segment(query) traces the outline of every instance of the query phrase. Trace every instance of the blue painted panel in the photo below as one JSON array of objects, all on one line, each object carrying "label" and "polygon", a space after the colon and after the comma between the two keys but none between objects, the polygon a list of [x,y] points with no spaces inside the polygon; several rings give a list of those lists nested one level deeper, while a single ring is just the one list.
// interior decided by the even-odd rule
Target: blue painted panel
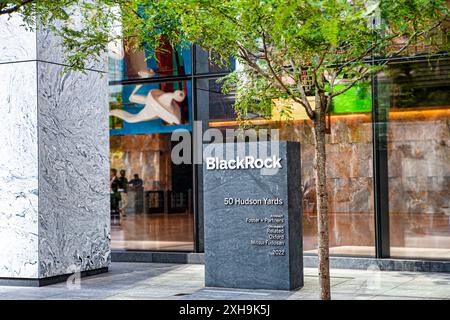
[{"label": "blue painted panel", "polygon": [[[188,81],[177,83],[173,83],[169,88],[164,89],[164,83],[143,85],[143,87],[139,89],[138,93],[145,95],[152,89],[163,89],[167,91],[175,90],[179,89],[184,90],[186,94],[188,116],[184,110],[184,118],[188,117],[188,121],[180,125],[168,125],[159,119],[138,123],[131,123],[123,122],[123,127],[119,129],[110,129],[110,135],[146,134],[157,133],[169,133],[181,128],[186,129],[191,131],[192,125],[192,102],[191,97],[192,83]],[[176,46],[177,56],[174,49],[172,56],[172,75],[188,74],[192,74],[191,55],[191,47],[187,42]],[[143,109],[143,105],[134,104],[129,102],[129,97],[136,86],[123,86],[121,89],[123,105],[122,109],[133,114],[137,113]],[[113,80],[128,79],[127,65],[123,59],[114,63],[114,72],[115,76]],[[152,58],[146,60],[147,66],[154,70],[159,70],[159,62],[154,58],[153,51],[148,48],[144,48],[145,55]],[[156,78],[161,75],[155,74]]]},{"label": "blue painted panel", "polygon": [[[192,83],[189,81],[185,81],[181,83],[173,83],[173,90],[184,90],[186,93],[188,112],[188,122],[180,125],[168,125],[160,119],[153,120],[137,123],[131,123],[123,122],[123,128],[117,129],[110,129],[110,135],[146,134],[161,133],[170,133],[177,129],[185,129],[191,131],[192,129],[192,119],[193,115],[192,110],[192,101],[191,97]],[[135,114],[139,112],[143,109],[144,105],[130,103],[129,98],[135,86],[122,86],[122,98],[124,102],[122,109],[127,112]],[[160,84],[146,84],[136,92],[145,95],[152,89],[160,89]]]}]

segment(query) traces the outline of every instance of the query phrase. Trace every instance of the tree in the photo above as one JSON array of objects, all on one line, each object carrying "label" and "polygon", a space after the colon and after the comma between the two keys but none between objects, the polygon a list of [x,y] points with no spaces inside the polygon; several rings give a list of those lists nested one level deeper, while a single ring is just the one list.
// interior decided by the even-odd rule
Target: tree
[{"label": "tree", "polygon": [[[111,33],[112,26],[117,22],[117,4],[120,0],[0,0],[0,18],[5,17],[9,17],[16,14],[21,16],[27,29],[33,31],[43,26],[61,37],[64,47],[67,52],[67,62],[72,70],[80,70],[82,71],[88,58],[99,60],[106,51],[110,40],[119,36]],[[81,24],[76,21],[78,20],[84,22]]]},{"label": "tree", "polygon": [[[213,53],[218,64],[225,64],[228,57],[233,56],[244,66],[243,70],[236,71],[225,79],[225,89],[236,88],[235,108],[241,120],[245,121],[251,112],[270,117],[276,99],[288,99],[303,106],[312,123],[315,142],[315,163],[319,243],[318,256],[322,299],[330,299],[328,216],[328,198],[326,184],[326,155],[325,151],[326,117],[332,105],[333,98],[344,93],[382,68],[390,58],[401,54],[414,42],[428,43],[430,50],[444,50],[448,47],[447,33],[442,33],[443,25],[448,19],[448,6],[446,0],[382,0],[378,1],[350,0],[226,0],[222,1],[206,0],[155,1],[135,0],[122,7],[123,29],[126,36],[139,39],[138,44],[156,48],[162,36],[170,42],[190,41]],[[290,105],[285,104],[283,112],[289,119]],[[314,106],[308,99],[308,95],[315,95]],[[312,78],[312,87],[307,83],[306,78]],[[346,83],[337,89],[337,82]]]},{"label": "tree", "polygon": [[[448,4],[445,0],[226,0],[104,0],[92,2],[80,2],[87,18],[86,28],[82,30],[73,30],[67,27],[57,30],[62,36],[74,68],[80,68],[85,58],[90,55],[99,56],[106,48],[109,41],[125,39],[130,46],[158,49],[162,39],[173,44],[188,41],[212,52],[217,64],[226,64],[231,55],[243,65],[243,69],[232,73],[224,79],[225,90],[236,89],[236,99],[235,108],[240,119],[245,122],[251,112],[270,117],[276,98],[301,104],[310,119],[314,135],[319,248],[318,249],[321,299],[330,299],[329,249],[328,230],[328,198],[326,184],[326,166],[325,139],[327,130],[326,117],[332,105],[333,99],[380,70],[393,57],[400,55],[414,43],[428,44],[429,52],[448,49]],[[0,1],[0,14],[12,10],[33,18],[33,11],[26,6],[31,4],[41,20],[55,18],[68,22],[67,12],[61,7],[67,7],[79,1]],[[111,35],[108,28],[117,23],[122,25],[122,35]],[[285,103],[283,113],[289,118],[291,104]],[[120,18],[110,7],[120,8]],[[313,95],[315,103],[309,102],[308,95]],[[92,16],[93,8],[97,14]]]}]

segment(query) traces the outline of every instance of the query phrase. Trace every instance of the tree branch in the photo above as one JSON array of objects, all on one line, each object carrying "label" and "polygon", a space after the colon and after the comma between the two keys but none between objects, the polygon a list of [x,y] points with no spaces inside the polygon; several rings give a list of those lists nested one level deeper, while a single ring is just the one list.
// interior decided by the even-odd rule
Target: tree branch
[{"label": "tree branch", "polygon": [[339,66],[337,69],[337,73],[339,74],[345,67],[357,61],[362,60],[375,49],[378,45],[377,41],[375,44],[374,44],[365,51],[365,52],[358,56],[351,59],[340,65]]},{"label": "tree branch", "polygon": [[11,7],[4,9],[0,9],[0,15],[6,14],[10,14],[16,12],[22,7],[25,5],[35,1],[36,0],[24,0],[19,3]]},{"label": "tree branch", "polygon": [[431,31],[437,28],[441,25],[444,20],[442,20],[440,21],[429,29],[427,30],[423,30],[419,32],[418,31],[418,30],[413,33],[402,47],[396,51],[386,57],[393,57],[403,52],[411,43],[413,39]]},{"label": "tree branch", "polygon": [[279,84],[288,94],[292,95],[292,94],[291,90],[287,87],[286,86],[282,81],[273,68],[270,59],[268,55],[268,51],[266,41],[265,34],[263,31],[262,36],[264,51],[264,58],[267,62],[269,69],[275,79]]},{"label": "tree branch", "polygon": [[334,93],[330,95],[330,99],[334,98],[334,97],[344,93],[350,89],[358,82],[366,77],[371,73],[374,71],[371,69],[366,69],[360,76],[353,80],[352,81],[348,86],[341,90]]},{"label": "tree branch", "polygon": [[[282,87],[281,88],[278,82],[277,82],[265,72],[253,61],[251,59],[246,52],[245,48],[239,46],[239,49],[238,56],[245,61],[246,61],[248,66],[253,69],[256,73],[260,75],[270,82],[274,87],[284,90]],[[294,95],[290,92],[289,94],[293,100],[303,106],[307,112],[308,116],[312,119],[314,118],[314,115],[310,106]]]},{"label": "tree branch", "polygon": [[306,103],[302,100],[297,98],[292,92],[283,82],[277,74],[274,69],[271,63],[271,61],[268,55],[268,51],[265,34],[266,33],[262,32],[262,36],[264,51],[264,57],[268,64],[269,69],[275,79],[284,91],[289,94],[294,101],[302,105],[305,109],[308,115],[312,120],[314,116],[312,109],[309,104],[309,102],[305,98]]},{"label": "tree branch", "polygon": [[330,79],[329,82],[330,85],[328,98],[325,112],[328,113],[330,110],[332,101],[332,97],[334,88],[334,83],[336,79],[337,75],[336,71],[335,73],[332,74]]},{"label": "tree branch", "polygon": [[297,87],[299,90],[304,103],[305,108],[308,115],[312,120],[314,116],[314,113],[310,104],[307,98],[306,91],[305,93],[304,87],[301,81],[302,69],[300,63],[299,66],[299,70],[296,70],[297,63],[296,65],[292,59],[290,60],[291,64],[291,65],[294,70],[294,74],[297,73],[297,80],[296,78]]},{"label": "tree branch", "polygon": [[[424,34],[429,32],[435,29],[440,26],[445,19],[440,21],[427,30],[423,30],[419,32],[418,30],[413,33],[406,42],[400,49],[395,51],[386,57],[387,58],[393,57],[403,52],[411,43],[413,39]],[[330,94],[330,100],[336,96],[344,93],[350,89],[359,81],[363,79],[376,70],[370,69],[370,68],[365,71],[357,78],[351,82],[348,86],[341,90],[335,93]],[[345,63],[343,66],[338,68],[338,73],[342,71],[343,67],[350,64],[363,59],[368,53],[374,49],[376,44],[372,46],[362,55]],[[404,35],[404,33],[397,35],[389,37],[394,38]],[[384,65],[388,63],[388,58],[383,63],[378,66]]]},{"label": "tree branch", "polygon": [[314,68],[314,72],[317,72],[318,70],[321,66],[322,65],[330,47],[328,45],[325,50],[322,53],[321,57],[320,57],[318,65]]},{"label": "tree branch", "polygon": [[[252,69],[265,78],[270,82],[273,83],[272,78],[266,73],[262,70],[260,66],[250,58],[249,53],[244,47],[239,44],[238,45],[239,49],[238,52],[238,56],[242,59],[247,62],[248,66],[250,66]],[[274,86],[279,87],[278,83],[277,82]]]},{"label": "tree branch", "polygon": [[210,9],[215,10],[220,14],[230,21],[235,24],[239,27],[242,28],[242,26],[236,18],[231,16],[228,14],[222,11],[219,7],[211,6]]},{"label": "tree branch", "polygon": [[[427,30],[417,31],[413,33],[402,47],[396,51],[393,52],[389,55],[385,57],[387,58],[392,57],[397,55],[403,52],[411,43],[413,39],[424,34],[429,32],[439,27],[446,19],[443,19],[433,26]],[[340,74],[344,68],[358,61],[362,61],[366,57],[375,49],[381,44],[379,42],[375,42],[372,46],[368,48],[365,52],[360,55],[349,60],[339,65],[337,69],[337,73]],[[404,36],[407,32],[404,32],[383,38],[384,42],[400,37]]]},{"label": "tree branch", "polygon": [[322,78],[322,83],[320,87],[318,80],[317,82],[318,75],[317,77],[317,72],[323,63],[330,47],[328,44],[327,46],[323,51],[319,59],[319,63],[318,64],[313,70],[313,76],[314,82],[317,88],[323,91],[325,84],[323,80]]}]

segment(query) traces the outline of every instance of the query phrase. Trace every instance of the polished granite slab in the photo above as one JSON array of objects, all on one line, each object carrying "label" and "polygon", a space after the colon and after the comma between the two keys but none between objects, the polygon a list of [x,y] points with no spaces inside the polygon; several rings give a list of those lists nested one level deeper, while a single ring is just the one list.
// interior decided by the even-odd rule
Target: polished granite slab
[{"label": "polished granite slab", "polygon": [[[203,170],[205,238],[205,278],[206,286],[217,287],[294,290],[303,285],[301,222],[300,165],[298,160],[300,155],[300,144],[282,141],[273,142],[263,142],[211,144],[204,147],[205,156]],[[275,164],[277,159],[281,159],[280,166],[275,168],[222,169],[208,169],[210,158],[218,163],[229,160],[231,164],[247,157],[253,157],[262,161]]]}]

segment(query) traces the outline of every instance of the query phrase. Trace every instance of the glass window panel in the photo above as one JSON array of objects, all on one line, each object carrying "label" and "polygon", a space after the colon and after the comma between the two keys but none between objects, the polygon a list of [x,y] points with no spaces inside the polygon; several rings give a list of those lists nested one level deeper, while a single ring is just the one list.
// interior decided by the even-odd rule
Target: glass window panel
[{"label": "glass window panel", "polygon": [[[367,112],[331,115],[331,134],[327,136],[326,152],[327,156],[327,180],[329,200],[329,231],[330,255],[374,256],[375,252],[374,241],[374,212],[372,162],[372,148],[371,113]],[[314,155],[313,134],[308,120],[294,121],[293,126],[282,126],[280,138],[284,140],[297,141],[301,143],[302,184],[303,198],[303,247],[305,253],[317,253],[317,222],[316,199],[314,169]]]},{"label": "glass window panel", "polygon": [[219,66],[213,62],[213,58],[209,52],[200,48],[200,47],[196,46],[196,63],[195,70],[196,74],[205,74],[210,73],[229,72],[235,70],[235,60],[232,58],[230,58],[228,67]]},{"label": "glass window panel", "polygon": [[137,134],[166,133],[182,128],[191,130],[192,126],[192,116],[191,81],[179,81],[177,82],[166,82],[151,84],[127,85],[120,85],[110,86],[110,107],[111,111],[110,122],[111,135]]},{"label": "glass window panel", "polygon": [[198,79],[197,82],[197,108],[201,109],[205,109],[209,110],[209,117],[210,121],[235,120],[236,117],[235,112],[233,107],[234,103],[234,94],[224,95],[221,90],[222,86],[216,79]]},{"label": "glass window panel", "polygon": [[[341,100],[337,100],[333,107],[335,111],[331,116],[331,134],[327,136],[327,143],[326,148],[328,164],[327,169],[327,179],[329,199],[330,253],[334,255],[375,256],[375,252],[373,180],[372,171],[372,123],[370,86],[365,85],[361,94],[351,93]],[[317,220],[315,182],[313,165],[314,159],[314,146],[310,120],[306,120],[305,112],[299,106],[293,105],[293,115],[294,119],[292,123],[280,122],[275,110],[272,120],[257,119],[255,123],[267,127],[280,129],[280,140],[299,141],[301,145],[302,181],[303,201],[303,247],[305,253],[317,253]],[[236,126],[234,119],[217,117],[222,121],[211,121],[209,126],[223,128]],[[313,96],[309,102],[314,103]],[[214,111],[214,106],[209,108]],[[200,87],[206,86],[207,82]]]},{"label": "glass window panel", "polygon": [[388,149],[389,201],[391,256],[396,257],[446,259],[450,259],[450,132],[449,128],[450,112],[450,59],[442,59],[434,61],[422,61],[392,64],[387,72],[379,76],[379,88],[380,106],[388,111],[388,133],[387,137]]},{"label": "glass window panel", "polygon": [[118,171],[117,180],[111,176],[111,184],[117,183],[116,190],[112,186],[111,201],[111,249],[131,250],[164,251],[193,251],[194,247],[193,230],[192,185],[192,165],[174,165],[171,160],[171,150],[173,146],[169,134],[163,134],[130,134],[110,137],[110,166]]},{"label": "glass window panel", "polygon": [[[112,218],[111,237],[111,245],[113,249],[135,250],[190,251],[194,250],[193,229],[193,214],[192,201],[193,179],[192,165],[175,165],[171,160],[171,151],[174,145],[170,138],[173,131],[180,128],[191,130],[192,116],[191,81],[121,86],[110,86],[110,103],[112,116],[110,116],[110,167],[117,169],[117,181],[111,189],[111,214]],[[124,114],[115,114],[113,110],[119,110]],[[126,180],[121,178],[120,170],[124,170],[123,176]],[[111,175],[111,184],[116,180]]]},{"label": "glass window panel", "polygon": [[191,50],[189,46],[183,45],[172,46],[163,42],[155,54],[147,48],[139,49],[135,49],[123,48],[109,53],[109,79],[112,81],[117,81],[129,79],[140,79],[161,77],[178,76],[188,75],[192,73],[191,58]]}]

